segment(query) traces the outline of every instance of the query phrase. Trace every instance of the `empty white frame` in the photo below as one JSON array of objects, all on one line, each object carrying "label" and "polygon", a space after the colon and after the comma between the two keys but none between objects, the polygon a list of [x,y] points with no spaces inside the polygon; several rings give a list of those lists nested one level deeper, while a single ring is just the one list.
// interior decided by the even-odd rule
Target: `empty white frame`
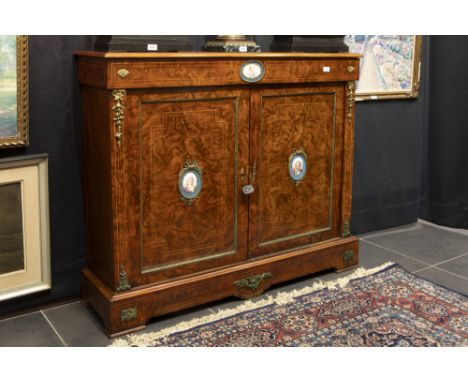
[{"label": "empty white frame", "polygon": [[0,301],[40,291],[51,289],[50,239],[49,234],[49,223],[48,160],[46,155],[36,155],[20,158],[9,158],[0,160]]}]

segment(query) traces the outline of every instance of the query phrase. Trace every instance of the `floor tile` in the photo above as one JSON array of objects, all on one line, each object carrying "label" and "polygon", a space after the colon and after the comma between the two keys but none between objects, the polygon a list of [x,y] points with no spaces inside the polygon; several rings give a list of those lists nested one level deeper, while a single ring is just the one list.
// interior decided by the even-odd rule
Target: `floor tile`
[{"label": "floor tile", "polygon": [[24,315],[0,321],[0,346],[17,347],[59,347],[64,346],[60,339],[49,324],[41,312],[35,312]]},{"label": "floor tile", "polygon": [[432,227],[422,224],[420,229],[410,230],[390,234],[368,237],[364,238],[364,240],[401,253],[431,265],[441,262],[462,254],[468,253],[468,236],[459,234],[449,231]]},{"label": "floor tile", "polygon": [[436,284],[466,295],[468,295],[468,281],[465,279],[463,279],[436,267],[432,267],[415,273],[415,275],[423,278],[432,282]]},{"label": "floor tile", "polygon": [[417,222],[411,224],[400,226],[390,228],[366,233],[358,235],[356,236],[364,239],[375,236],[379,236],[391,234],[396,234],[402,232],[416,230],[423,228],[423,224]]},{"label": "floor tile", "polygon": [[359,244],[360,248],[359,257],[359,265],[367,269],[379,266],[386,262],[391,261],[399,264],[409,272],[413,272],[427,267],[429,264],[417,260],[392,251],[381,247],[371,242],[364,241],[367,239],[361,239]]},{"label": "floor tile", "polygon": [[46,316],[65,342],[67,346],[105,346],[110,345],[111,341],[104,332],[102,325],[97,317],[87,308],[83,306],[81,302],[73,303],[43,311]]},{"label": "floor tile", "polygon": [[430,222],[427,221],[422,219],[418,219],[418,223],[429,226],[450,231],[461,234],[467,236],[468,236],[468,229],[456,228],[449,227],[437,225],[437,224]]},{"label": "floor tile", "polygon": [[[410,272],[413,272],[427,267],[429,265],[422,262],[399,254],[365,241],[361,238],[359,245],[359,266],[368,269],[377,267],[389,261],[397,263]],[[338,273],[334,271],[329,271],[321,273],[318,277],[323,281],[334,281],[341,278],[350,276],[356,269],[351,269],[351,270]]]},{"label": "floor tile", "polygon": [[464,255],[466,256],[459,257],[445,263],[437,265],[438,268],[451,272],[455,274],[463,277],[468,278],[468,255]]}]

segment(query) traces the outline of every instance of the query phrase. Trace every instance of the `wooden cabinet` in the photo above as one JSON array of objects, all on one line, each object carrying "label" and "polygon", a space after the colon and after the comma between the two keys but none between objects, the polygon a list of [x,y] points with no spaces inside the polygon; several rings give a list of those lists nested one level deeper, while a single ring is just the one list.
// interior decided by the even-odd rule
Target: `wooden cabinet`
[{"label": "wooden cabinet", "polygon": [[354,105],[354,83],[358,75],[359,56],[350,54],[296,54],[274,53],[231,54],[223,53],[165,53],[154,54],[77,52],[84,111],[85,185],[87,233],[87,266],[83,271],[83,299],[102,317],[107,334],[114,335],[142,328],[150,318],[233,295],[243,298],[259,295],[271,285],[325,269],[340,270],[358,265],[358,241],[349,234],[352,176]]}]

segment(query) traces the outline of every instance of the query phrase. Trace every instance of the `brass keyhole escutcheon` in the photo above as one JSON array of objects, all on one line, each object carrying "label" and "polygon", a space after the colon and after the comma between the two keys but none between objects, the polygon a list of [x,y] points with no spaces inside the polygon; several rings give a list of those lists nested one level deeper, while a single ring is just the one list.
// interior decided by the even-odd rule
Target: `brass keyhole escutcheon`
[{"label": "brass keyhole escutcheon", "polygon": [[117,73],[120,78],[124,79],[129,75],[129,71],[127,69],[123,68],[119,70],[118,69]]}]

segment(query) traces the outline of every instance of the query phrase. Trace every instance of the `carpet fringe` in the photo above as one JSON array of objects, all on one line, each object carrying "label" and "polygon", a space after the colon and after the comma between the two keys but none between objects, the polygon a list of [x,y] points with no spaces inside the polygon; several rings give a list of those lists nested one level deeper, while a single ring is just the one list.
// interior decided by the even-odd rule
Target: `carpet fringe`
[{"label": "carpet fringe", "polygon": [[156,332],[129,335],[125,338],[118,338],[109,346],[114,347],[121,347],[136,346],[141,347],[154,346],[166,337],[177,332],[185,331],[204,324],[222,319],[230,316],[276,303],[278,305],[284,305],[293,301],[296,297],[300,296],[328,288],[331,290],[344,287],[352,280],[374,274],[394,264],[393,262],[386,262],[380,266],[369,269],[361,268],[356,269],[352,274],[334,281],[323,282],[319,281],[310,286],[288,292],[279,292],[274,296],[271,295],[261,300],[253,302],[248,300],[236,308],[221,310],[216,313],[211,314],[174,325]]}]

